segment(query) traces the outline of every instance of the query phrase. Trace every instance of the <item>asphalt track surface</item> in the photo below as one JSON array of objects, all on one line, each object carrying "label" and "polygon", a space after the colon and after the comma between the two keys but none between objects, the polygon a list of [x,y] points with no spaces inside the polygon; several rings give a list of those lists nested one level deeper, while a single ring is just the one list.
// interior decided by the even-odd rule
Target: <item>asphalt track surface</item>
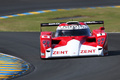
[{"label": "asphalt track surface", "polygon": [[120,56],[120,44],[119,46],[120,37],[119,39],[120,34],[118,33],[110,33],[108,34],[109,46],[109,56],[103,57],[88,57],[70,58],[57,59],[47,60],[41,60],[39,54],[39,32],[12,32],[0,32],[0,48],[2,52],[19,57],[30,63],[34,66],[31,71],[31,73],[25,75],[14,79],[15,80],[119,80],[120,78]]},{"label": "asphalt track surface", "polygon": [[31,11],[35,11],[49,9],[69,8],[75,8],[86,7],[105,6],[120,5],[120,0],[0,0],[0,16],[13,14],[26,12]]},{"label": "asphalt track surface", "polygon": [[[5,52],[3,53],[9,54],[14,56],[19,57],[32,64],[33,66],[31,69],[31,73],[25,75],[14,79],[15,80],[120,80],[120,44],[120,33],[109,33],[108,36],[109,56],[103,57],[86,57],[74,58],[70,58],[64,59],[66,58],[61,59],[43,60],[40,59],[39,52],[40,52],[39,39],[40,33],[38,32],[0,32],[0,52]],[[71,0],[42,0],[44,1],[38,0],[0,0],[0,15],[12,14],[24,12],[32,11],[49,9],[66,8],[71,8],[86,7],[95,6],[120,5],[120,0],[74,0],[75,1]]]}]

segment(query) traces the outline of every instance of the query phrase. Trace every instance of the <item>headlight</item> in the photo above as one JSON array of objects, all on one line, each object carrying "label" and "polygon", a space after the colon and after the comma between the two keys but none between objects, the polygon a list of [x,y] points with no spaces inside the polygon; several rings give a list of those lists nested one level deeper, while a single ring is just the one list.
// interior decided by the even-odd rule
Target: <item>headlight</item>
[{"label": "headlight", "polygon": [[106,39],[102,38],[102,42],[103,41]]},{"label": "headlight", "polygon": [[42,42],[45,47],[50,47],[50,41],[45,40],[47,41],[43,40]]},{"label": "headlight", "polygon": [[50,41],[47,41],[47,44],[50,44]]},{"label": "headlight", "polygon": [[100,42],[100,39],[98,39],[98,42]]},{"label": "headlight", "polygon": [[98,45],[103,45],[105,40],[105,38],[100,38],[96,41],[98,41]]},{"label": "headlight", "polygon": [[41,42],[44,44],[47,42],[45,41]]},{"label": "headlight", "polygon": [[100,45],[100,43],[97,44]]},{"label": "headlight", "polygon": [[100,43],[103,44],[103,42]]}]

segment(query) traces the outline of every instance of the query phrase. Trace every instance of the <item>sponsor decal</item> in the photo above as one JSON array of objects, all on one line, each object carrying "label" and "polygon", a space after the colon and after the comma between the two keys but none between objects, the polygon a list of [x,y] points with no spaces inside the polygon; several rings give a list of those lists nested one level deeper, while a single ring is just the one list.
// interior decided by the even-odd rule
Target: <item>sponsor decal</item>
[{"label": "sponsor decal", "polygon": [[49,23],[49,25],[60,25],[60,23]]},{"label": "sponsor decal", "polygon": [[42,36],[42,38],[49,38],[51,37],[47,35],[43,35],[45,36]]},{"label": "sponsor decal", "polygon": [[84,22],[87,23],[98,23],[94,21],[87,21],[89,22]]},{"label": "sponsor decal", "polygon": [[105,33],[100,33],[96,35],[98,36],[96,37],[103,36],[105,35]]},{"label": "sponsor decal", "polygon": [[80,53],[95,53],[96,50],[94,49],[90,49],[92,50],[80,50]]},{"label": "sponsor decal", "polygon": [[67,51],[53,51],[53,55],[62,54],[67,54],[69,52]]},{"label": "sponsor decal", "polygon": [[89,27],[85,25],[72,25],[68,26],[61,26],[57,28],[66,29],[70,29],[68,30],[75,29],[85,29]]}]

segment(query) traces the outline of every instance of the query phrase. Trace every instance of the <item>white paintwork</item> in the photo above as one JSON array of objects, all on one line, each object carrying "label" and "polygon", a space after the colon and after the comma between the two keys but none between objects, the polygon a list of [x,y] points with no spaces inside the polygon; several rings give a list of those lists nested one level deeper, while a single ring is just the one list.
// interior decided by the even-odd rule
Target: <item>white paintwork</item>
[{"label": "white paintwork", "polygon": [[50,38],[50,36],[46,35],[42,35],[42,38]]},{"label": "white paintwork", "polygon": [[[52,49],[50,48],[46,50],[49,50],[51,52],[46,52],[46,58],[53,57],[63,57],[67,56],[65,57],[76,56],[92,56],[96,55],[97,56],[101,56],[99,55],[103,56],[103,49],[99,50],[97,49],[99,48],[103,48],[99,46],[95,47],[86,45],[82,45],[80,42],[80,41],[74,39],[69,41],[68,42],[66,46],[63,46]],[[85,51],[82,53],[80,52]]]},{"label": "white paintwork", "polygon": [[69,54],[71,56],[78,56],[78,55],[80,48],[81,44],[80,41],[74,39],[70,41],[69,41],[66,46]]},{"label": "white paintwork", "polygon": [[105,33],[100,33],[96,35],[98,36],[97,37],[105,35]]}]

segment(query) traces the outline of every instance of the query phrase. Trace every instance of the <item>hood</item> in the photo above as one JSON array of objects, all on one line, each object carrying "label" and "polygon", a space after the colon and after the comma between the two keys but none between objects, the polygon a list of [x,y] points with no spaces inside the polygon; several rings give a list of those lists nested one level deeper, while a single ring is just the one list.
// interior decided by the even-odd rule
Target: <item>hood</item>
[{"label": "hood", "polygon": [[[61,37],[53,38],[52,41],[52,48],[55,48],[67,45],[70,43],[68,42],[75,41],[79,41],[82,45],[84,41],[85,43],[87,36],[68,36],[66,37]],[[73,45],[75,44],[71,44],[71,46]]]}]

